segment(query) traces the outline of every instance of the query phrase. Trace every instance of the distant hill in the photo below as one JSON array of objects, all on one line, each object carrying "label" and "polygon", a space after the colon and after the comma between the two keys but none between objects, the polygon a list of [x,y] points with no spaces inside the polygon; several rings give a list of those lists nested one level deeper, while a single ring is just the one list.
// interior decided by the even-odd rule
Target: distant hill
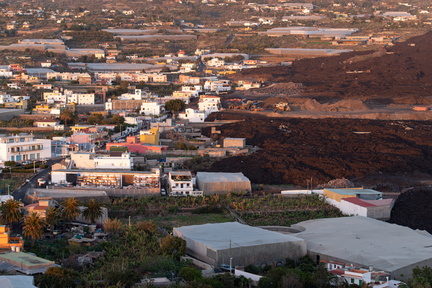
[{"label": "distant hill", "polygon": [[432,95],[432,59],[431,55],[432,39],[432,31],[423,35],[418,36],[392,46],[386,47],[374,52],[358,52],[344,53],[339,56],[308,59],[295,61],[292,67],[274,67],[250,69],[231,76],[235,78],[243,78],[276,82],[289,82],[302,83],[306,88],[302,94],[307,94],[326,97],[357,97],[362,99],[394,97],[400,97],[403,103],[412,104],[422,104],[410,101],[409,96],[427,96]]}]

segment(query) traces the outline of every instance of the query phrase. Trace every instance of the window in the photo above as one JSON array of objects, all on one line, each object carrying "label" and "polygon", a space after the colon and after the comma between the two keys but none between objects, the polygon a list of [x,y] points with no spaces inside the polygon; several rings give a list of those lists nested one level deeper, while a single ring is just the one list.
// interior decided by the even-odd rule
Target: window
[{"label": "window", "polygon": [[355,279],[351,278],[351,284],[354,284],[354,280]]}]

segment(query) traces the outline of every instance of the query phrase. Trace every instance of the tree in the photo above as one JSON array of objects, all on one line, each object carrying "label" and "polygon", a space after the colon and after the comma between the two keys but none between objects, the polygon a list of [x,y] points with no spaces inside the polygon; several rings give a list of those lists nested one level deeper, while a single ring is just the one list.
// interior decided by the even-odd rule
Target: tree
[{"label": "tree", "polygon": [[59,222],[60,215],[60,211],[57,208],[53,207],[49,207],[45,218],[46,223],[50,229],[54,229],[54,228]]},{"label": "tree", "polygon": [[103,213],[102,208],[99,203],[97,203],[95,199],[91,199],[88,203],[84,205],[85,207],[85,209],[82,214],[83,214],[83,217],[91,222],[91,224],[95,223],[95,220],[101,217],[102,217]]},{"label": "tree", "polygon": [[74,198],[67,198],[63,203],[62,214],[63,218],[68,221],[71,221],[75,219],[80,213],[79,209],[78,208],[78,201]]},{"label": "tree", "polygon": [[4,164],[6,167],[14,167],[18,164],[14,161],[5,161]]},{"label": "tree", "polygon": [[108,233],[114,233],[114,234],[119,232],[122,230],[123,226],[120,220],[116,219],[118,218],[110,219],[109,218],[105,220],[103,224],[104,231]]},{"label": "tree", "polygon": [[180,111],[184,110],[186,106],[185,102],[179,99],[173,99],[175,100],[170,100],[165,103],[165,109],[172,112],[172,114],[178,113]]},{"label": "tree", "polygon": [[124,117],[121,116],[117,114],[115,114],[115,116],[114,114],[110,120],[110,123],[113,124],[124,124],[125,120]]},{"label": "tree", "polygon": [[88,123],[92,125],[97,124],[102,124],[102,123],[105,119],[103,115],[99,113],[95,113],[89,116],[87,122],[88,120]]},{"label": "tree", "polygon": [[46,270],[46,272],[35,277],[35,284],[39,287],[43,288],[60,287],[68,288],[71,287],[76,287],[76,282],[75,284],[73,280],[77,273],[74,270],[60,267],[51,267]]},{"label": "tree", "polygon": [[169,235],[167,236],[161,240],[160,247],[160,252],[164,255],[171,256],[175,258],[178,258],[186,254],[186,241],[181,238],[175,236]]},{"label": "tree", "polygon": [[178,276],[182,278],[186,281],[188,282],[200,279],[202,278],[202,275],[200,271],[196,269],[189,267],[184,267],[180,269]]},{"label": "tree", "polygon": [[21,213],[20,202],[17,201],[12,199],[10,199],[5,202],[1,204],[0,208],[1,216],[7,224],[11,224],[15,222],[19,222],[20,221],[22,217]]},{"label": "tree", "polygon": [[44,220],[35,212],[33,212],[29,215],[25,216],[23,226],[23,235],[26,237],[30,238],[32,241],[32,248],[36,239],[41,239],[43,235],[43,230],[46,224]]},{"label": "tree", "polygon": [[76,118],[74,114],[69,110],[66,109],[62,111],[59,117],[64,123],[67,126],[70,120],[71,124]]}]

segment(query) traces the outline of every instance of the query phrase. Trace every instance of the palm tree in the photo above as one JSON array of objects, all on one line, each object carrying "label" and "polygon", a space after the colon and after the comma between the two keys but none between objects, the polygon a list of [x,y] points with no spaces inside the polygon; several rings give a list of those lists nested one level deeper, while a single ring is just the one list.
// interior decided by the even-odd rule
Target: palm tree
[{"label": "palm tree", "polygon": [[78,206],[78,201],[74,198],[67,198],[63,203],[62,215],[65,220],[70,221],[74,220],[80,213]]},{"label": "palm tree", "polygon": [[45,226],[45,221],[35,212],[33,212],[29,215],[25,216],[23,226],[23,235],[26,237],[30,238],[32,241],[32,248],[36,239],[41,239],[43,235],[43,230]]},{"label": "palm tree", "polygon": [[95,199],[91,199],[86,205],[85,203],[85,209],[82,214],[83,214],[83,217],[91,222],[91,224],[95,223],[95,220],[101,217],[103,214],[102,208],[99,203],[97,203]]},{"label": "palm tree", "polygon": [[46,215],[45,219],[46,223],[50,229],[54,229],[54,227],[59,223],[60,215],[61,217],[60,212],[57,208],[53,207],[49,207],[46,213]]},{"label": "palm tree", "polygon": [[3,218],[6,223],[10,225],[15,222],[19,222],[20,221],[22,217],[21,212],[20,202],[12,199],[10,199],[5,202],[1,204],[0,209],[1,214],[1,218]]}]

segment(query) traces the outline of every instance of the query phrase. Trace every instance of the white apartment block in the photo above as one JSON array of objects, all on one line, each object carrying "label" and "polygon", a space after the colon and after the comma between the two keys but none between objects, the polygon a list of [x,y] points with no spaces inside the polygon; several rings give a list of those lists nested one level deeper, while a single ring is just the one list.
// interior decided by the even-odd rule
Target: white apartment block
[{"label": "white apartment block", "polygon": [[107,73],[99,72],[94,74],[94,79],[97,81],[114,81],[118,79],[122,81],[135,82],[167,82],[167,76],[163,74],[151,73]]},{"label": "white apartment block", "polygon": [[91,105],[95,104],[95,94],[93,93],[74,93],[67,96],[67,103],[74,103],[78,105]]},{"label": "white apartment block", "polygon": [[61,72],[49,72],[51,73],[47,73],[47,79],[54,79],[57,81],[78,81],[81,77],[85,77],[87,78],[91,76],[87,73],[81,73]]},{"label": "white apartment block", "polygon": [[143,102],[141,105],[140,114],[149,115],[158,115],[162,114],[165,110],[164,105],[161,104],[156,102]]},{"label": "white apartment block", "polygon": [[78,105],[93,105],[95,102],[95,94],[93,93],[74,93],[71,91],[66,90],[64,93],[58,92],[60,91],[48,92],[44,92],[44,101],[49,104],[58,103],[66,104],[73,103],[77,104]]},{"label": "white apartment block", "polygon": [[221,97],[216,96],[204,95],[200,97],[200,100],[198,104],[199,110],[205,112],[208,116],[210,113],[217,112],[218,112],[221,105],[220,98]]},{"label": "white apartment block", "polygon": [[11,161],[17,161],[15,162],[27,161],[43,159],[47,159],[51,157],[51,140],[47,139],[34,139],[34,136],[31,134],[26,134],[22,133],[12,136],[0,135],[0,162]]},{"label": "white apartment block", "polygon": [[168,191],[169,195],[173,196],[180,195],[191,195],[193,191],[193,185],[192,176],[190,171],[171,171],[169,172],[168,173]]}]

